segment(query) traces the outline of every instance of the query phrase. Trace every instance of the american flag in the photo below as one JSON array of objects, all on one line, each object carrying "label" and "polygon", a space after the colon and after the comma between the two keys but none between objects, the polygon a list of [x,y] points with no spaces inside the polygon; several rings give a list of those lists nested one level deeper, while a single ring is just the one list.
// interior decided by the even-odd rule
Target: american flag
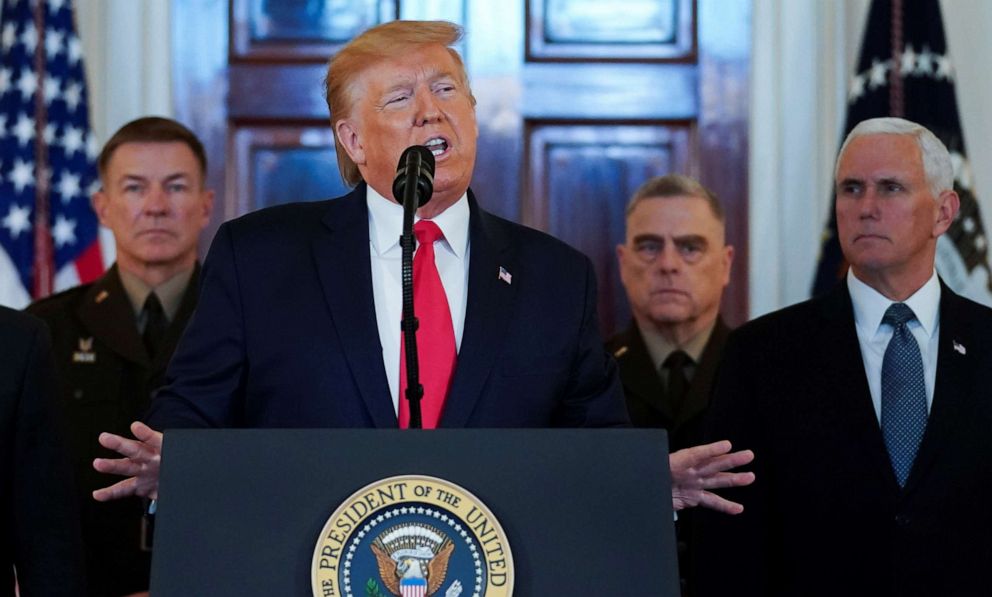
[{"label": "american flag", "polygon": [[71,0],[4,0],[0,30],[0,303],[23,308],[31,299],[99,277],[104,271],[98,236],[98,222],[88,198],[98,183],[94,161],[99,149],[90,130],[80,39],[75,33]]},{"label": "american flag", "polygon": [[[975,192],[956,101],[955,72],[947,46],[938,0],[873,0],[870,8],[858,65],[850,85],[845,135],[860,121],[873,117],[898,116],[918,123],[928,128],[945,144],[951,155],[955,177],[954,186],[961,200],[961,209],[951,229],[938,240],[936,268],[943,280],[955,291],[979,302],[992,305],[992,276],[988,256],[988,241]],[[837,236],[836,216],[833,211],[825,231],[813,294],[818,295],[830,289],[847,270]]]}]

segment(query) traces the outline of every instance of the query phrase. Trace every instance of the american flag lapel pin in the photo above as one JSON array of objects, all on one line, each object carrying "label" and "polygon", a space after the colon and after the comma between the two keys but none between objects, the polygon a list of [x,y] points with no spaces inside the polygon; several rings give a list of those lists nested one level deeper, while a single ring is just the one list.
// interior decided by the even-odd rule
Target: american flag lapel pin
[{"label": "american flag lapel pin", "polygon": [[512,276],[504,267],[500,266],[499,269],[498,278],[504,282],[509,286],[512,282]]},{"label": "american flag lapel pin", "polygon": [[966,355],[966,348],[962,344],[955,340],[952,341],[953,349],[961,355]]}]

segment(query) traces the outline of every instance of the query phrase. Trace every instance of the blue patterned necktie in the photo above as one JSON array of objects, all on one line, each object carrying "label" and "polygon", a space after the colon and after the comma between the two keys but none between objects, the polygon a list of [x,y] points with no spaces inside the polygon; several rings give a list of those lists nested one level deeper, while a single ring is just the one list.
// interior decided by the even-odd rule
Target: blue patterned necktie
[{"label": "blue patterned necktie", "polygon": [[881,377],[881,426],[884,439],[895,474],[900,487],[904,486],[910,472],[926,427],[927,419],[926,390],[923,365],[920,349],[907,324],[916,318],[912,310],[903,303],[894,303],[887,310],[882,321],[894,327],[894,331],[884,354]]}]

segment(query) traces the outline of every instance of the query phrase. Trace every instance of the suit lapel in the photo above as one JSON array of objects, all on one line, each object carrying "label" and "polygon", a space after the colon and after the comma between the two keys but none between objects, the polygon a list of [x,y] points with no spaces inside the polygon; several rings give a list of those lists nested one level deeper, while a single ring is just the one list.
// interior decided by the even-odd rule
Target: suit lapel
[{"label": "suit lapel", "polygon": [[810,338],[819,347],[820,353],[817,360],[825,369],[823,398],[838,401],[838,417],[848,422],[853,435],[862,446],[861,453],[867,456],[893,492],[898,491],[898,486],[874,409],[869,388],[856,330],[853,308],[846,282],[842,282],[820,300],[821,304],[820,314],[823,319],[819,328],[820,338]]},{"label": "suit lapel", "polygon": [[[145,349],[137,330],[134,311],[123,289],[116,264],[88,290],[78,309],[77,314],[84,328],[112,351],[125,360],[147,366],[149,362]],[[120,314],[128,314],[131,316],[122,318]]]},{"label": "suit lapel", "polygon": [[366,194],[366,186],[361,184],[347,196],[330,202],[322,222],[325,229],[318,232],[312,242],[312,250],[321,286],[345,356],[363,399],[376,427],[382,428],[397,427],[398,423],[392,404],[384,368],[376,318],[372,286]]},{"label": "suit lapel", "polygon": [[[457,358],[456,368],[441,421],[441,427],[465,427],[481,394],[485,383],[491,374],[509,322],[514,294],[519,284],[528,282],[513,277],[516,267],[509,241],[499,220],[485,213],[478,207],[473,194],[469,190],[470,220],[470,256],[467,305],[461,346]],[[510,283],[499,277],[501,266],[510,276]]]},{"label": "suit lapel", "polygon": [[972,337],[963,313],[967,306],[964,300],[941,283],[941,296],[939,312],[939,332],[936,379],[931,410],[922,442],[905,488],[907,493],[913,489],[925,475],[942,446],[947,445],[949,438],[953,437],[955,424],[965,416],[970,397],[975,395],[972,377],[976,368],[974,364],[981,341]]}]

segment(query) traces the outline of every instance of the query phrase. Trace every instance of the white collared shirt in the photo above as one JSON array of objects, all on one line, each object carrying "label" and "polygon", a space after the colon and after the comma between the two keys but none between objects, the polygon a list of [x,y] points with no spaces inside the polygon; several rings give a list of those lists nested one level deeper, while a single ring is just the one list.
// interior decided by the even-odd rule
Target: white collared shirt
[{"label": "white collared shirt", "polygon": [[[394,408],[398,413],[402,305],[402,280],[401,263],[402,251],[399,242],[402,231],[403,207],[383,197],[369,186],[367,192],[372,282],[375,310],[380,341],[383,349],[383,361]],[[459,200],[433,219],[444,235],[444,239],[435,242],[435,260],[450,308],[455,337],[456,351],[460,350],[466,309],[469,259],[469,210],[467,195],[463,195]]]},{"label": "white collared shirt", "polygon": [[[895,329],[890,325],[881,323],[887,309],[894,302],[860,280],[848,269],[847,282],[853,305],[857,334],[876,417],[881,420],[881,371],[885,351]],[[917,291],[903,302],[912,309],[917,319],[906,324],[919,345],[923,362],[928,414],[932,405],[936,376],[939,334],[939,308],[941,289],[935,270],[929,280]]]}]

